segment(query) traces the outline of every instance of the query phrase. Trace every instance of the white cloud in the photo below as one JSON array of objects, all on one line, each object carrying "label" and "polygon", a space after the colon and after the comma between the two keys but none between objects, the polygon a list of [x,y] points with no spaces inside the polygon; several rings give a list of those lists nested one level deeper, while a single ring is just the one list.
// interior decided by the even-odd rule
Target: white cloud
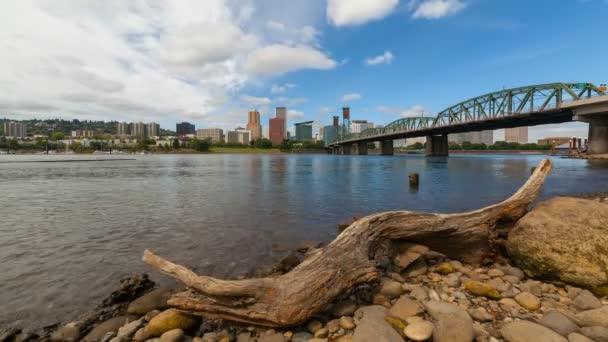
[{"label": "white cloud", "polygon": [[466,4],[460,0],[423,0],[421,1],[415,0],[410,1],[410,7],[413,11],[412,15],[414,18],[431,19],[437,19],[455,14],[465,8]]},{"label": "white cloud", "polygon": [[[425,107],[419,104],[409,107],[398,107],[386,106],[382,105],[377,107],[377,110],[383,113],[401,117],[417,117],[424,116],[426,111]],[[428,116],[430,115],[425,115]]]},{"label": "white cloud", "polygon": [[278,105],[292,106],[304,103],[308,101],[308,99],[306,98],[299,97],[299,98],[279,97],[274,99],[274,102]]},{"label": "white cloud", "polygon": [[374,57],[366,58],[365,63],[368,65],[389,64],[393,62],[394,56],[391,52],[387,50],[381,55],[376,56]]},{"label": "white cloud", "polygon": [[242,95],[244,96],[241,96],[241,100],[248,104],[253,105],[259,106],[264,105],[268,105],[272,102],[269,98],[265,97],[258,97],[246,95]]},{"label": "white cloud", "polygon": [[343,102],[356,101],[361,99],[363,97],[358,93],[349,93],[351,94],[347,94],[343,95],[342,100]]},{"label": "white cloud", "polygon": [[288,110],[287,117],[290,119],[300,119],[304,117],[304,113],[300,111],[296,110]]},{"label": "white cloud", "polygon": [[286,83],[281,85],[273,84],[270,91],[271,91],[272,94],[279,94],[287,92],[290,89],[296,87],[296,85],[292,83]]},{"label": "white cloud", "polygon": [[323,70],[332,69],[338,64],[320,51],[306,45],[291,46],[279,44],[273,44],[254,50],[247,58],[245,65],[245,70],[254,75],[264,75],[268,76],[275,75],[279,75],[304,69],[316,69]]},{"label": "white cloud", "polygon": [[394,10],[398,4],[399,0],[328,0],[326,12],[328,19],[333,25],[338,26],[359,25],[367,22],[384,18]]},{"label": "white cloud", "polygon": [[282,23],[275,21],[271,20],[267,22],[266,21],[266,25],[270,30],[278,32],[284,32],[285,30],[285,25]]}]

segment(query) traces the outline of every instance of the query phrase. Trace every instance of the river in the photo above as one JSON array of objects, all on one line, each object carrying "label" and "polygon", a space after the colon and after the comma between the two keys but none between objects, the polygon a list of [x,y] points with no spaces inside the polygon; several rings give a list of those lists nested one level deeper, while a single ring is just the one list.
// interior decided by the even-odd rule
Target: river
[{"label": "river", "polygon": [[[277,260],[303,240],[331,241],[337,234],[337,224],[349,216],[401,209],[436,212],[455,212],[478,208],[504,199],[522,185],[542,156],[457,155],[446,158],[426,158],[414,155],[376,156],[218,154],[214,155],[155,155],[135,156],[136,160],[121,160],[97,162],[32,162],[28,161],[104,159],[104,156],[0,156],[0,326],[20,319],[27,325],[37,326],[73,318],[94,306],[115,287],[122,276],[143,271],[165,284],[172,283],[140,262],[144,248],[151,248],[164,257],[195,269],[199,273],[223,277],[238,277]],[[561,194],[608,191],[608,161],[553,158],[555,167],[541,193],[541,199]],[[409,189],[407,175],[414,172],[420,173],[420,187],[416,192]]]}]

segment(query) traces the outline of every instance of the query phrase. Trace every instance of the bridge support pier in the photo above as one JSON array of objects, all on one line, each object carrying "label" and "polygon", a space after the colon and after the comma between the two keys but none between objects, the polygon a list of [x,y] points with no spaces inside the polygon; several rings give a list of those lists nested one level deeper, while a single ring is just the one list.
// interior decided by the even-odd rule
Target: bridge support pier
[{"label": "bridge support pier", "polygon": [[590,154],[603,154],[608,153],[608,120],[592,120],[589,125],[589,143],[587,152]]},{"label": "bridge support pier", "polygon": [[358,142],[358,154],[361,155],[367,155],[368,153],[368,151],[367,142]]},{"label": "bridge support pier", "polygon": [[426,145],[425,156],[448,156],[448,135],[439,135],[437,136],[426,136]]},{"label": "bridge support pier", "polygon": [[394,151],[393,140],[385,140],[380,142],[381,148],[381,155],[394,155]]},{"label": "bridge support pier", "polygon": [[351,144],[346,144],[342,145],[342,154],[345,155],[349,155],[351,154],[352,146]]}]

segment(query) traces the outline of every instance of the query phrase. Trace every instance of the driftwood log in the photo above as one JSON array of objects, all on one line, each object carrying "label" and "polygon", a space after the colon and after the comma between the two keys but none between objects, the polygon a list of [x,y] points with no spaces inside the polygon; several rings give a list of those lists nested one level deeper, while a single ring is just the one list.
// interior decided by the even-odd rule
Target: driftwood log
[{"label": "driftwood log", "polygon": [[546,158],[538,166],[526,183],[514,194],[503,202],[474,211],[454,214],[423,213],[407,211],[391,211],[366,216],[353,223],[328,245],[309,253],[302,263],[286,274],[274,277],[238,280],[222,280],[196,274],[185,267],[169,262],[148,250],[144,252],[143,261],[184,283],[191,289],[171,296],[169,305],[192,314],[275,327],[296,325],[304,322],[341,294],[358,284],[378,279],[380,275],[373,257],[383,243],[394,240],[415,242],[426,246],[451,258],[478,265],[485,258],[497,253],[497,230],[514,222],[524,214],[531,203],[536,199],[545,178],[552,168],[551,162]]}]

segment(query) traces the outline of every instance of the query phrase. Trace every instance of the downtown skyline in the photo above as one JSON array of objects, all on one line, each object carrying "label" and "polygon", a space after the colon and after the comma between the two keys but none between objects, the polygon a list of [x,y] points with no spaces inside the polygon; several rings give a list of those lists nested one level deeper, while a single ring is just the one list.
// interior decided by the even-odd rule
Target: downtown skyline
[{"label": "downtown skyline", "polygon": [[[7,67],[0,71],[0,114],[17,120],[35,117],[53,117],[144,122],[155,121],[168,128],[181,121],[192,122],[201,127],[217,127],[227,130],[247,125],[247,112],[256,108],[265,127],[277,107],[289,107],[287,126],[293,135],[294,122],[314,120],[314,131],[331,123],[331,115],[339,115],[342,106],[351,107],[353,119],[386,124],[400,117],[418,115],[433,116],[442,109],[466,99],[500,89],[540,83],[571,81],[605,82],[607,66],[593,61],[606,59],[608,47],[597,43],[591,32],[605,32],[603,20],[608,14],[608,2],[601,0],[569,0],[559,3],[540,0],[522,10],[527,2],[492,3],[478,0],[359,1],[299,1],[288,5],[275,0],[234,2],[214,0],[205,2],[177,3],[159,1],[128,6],[119,2],[78,3],[60,1],[51,6],[34,0],[8,4],[0,17],[0,41],[7,42],[1,60]],[[530,127],[530,141],[547,136],[586,136],[586,123]],[[42,30],[30,26],[33,17]],[[497,130],[495,140],[500,140],[504,134]],[[210,13],[202,17],[195,13]]]}]

